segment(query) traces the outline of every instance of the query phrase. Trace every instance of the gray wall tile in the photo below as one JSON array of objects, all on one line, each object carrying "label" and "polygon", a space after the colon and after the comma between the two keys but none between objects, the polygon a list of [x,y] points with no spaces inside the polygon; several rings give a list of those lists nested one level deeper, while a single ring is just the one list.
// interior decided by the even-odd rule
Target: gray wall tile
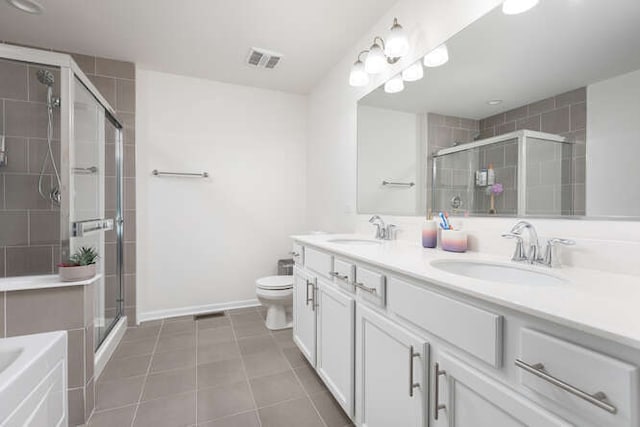
[{"label": "gray wall tile", "polygon": [[[7,246],[28,245],[28,215],[26,211],[8,211],[4,212],[0,212],[0,224],[3,224],[0,228],[0,246]],[[4,270],[4,256],[2,259],[3,268]]]},{"label": "gray wall tile", "polygon": [[556,108],[559,108],[568,105],[584,102],[586,102],[586,87],[582,87],[556,96]]},{"label": "gray wall tile", "polygon": [[4,303],[5,296],[5,292],[0,292],[0,338],[2,338],[6,335],[4,335],[5,329],[5,324],[4,320],[5,320],[4,310],[5,302]]},{"label": "gray wall tile", "polygon": [[133,63],[103,58],[95,58],[95,74],[126,79],[135,79],[135,66]]},{"label": "gray wall tile", "polygon": [[60,238],[60,213],[57,211],[38,211],[34,210],[29,212],[30,241],[29,245],[59,244]]},{"label": "gray wall tile", "polygon": [[[46,106],[40,103],[35,103],[23,101],[15,101],[5,99],[5,132],[7,136],[18,136],[34,138],[47,138],[47,132],[48,116]],[[60,120],[59,111],[55,109],[53,122],[54,134],[54,138],[59,140],[60,130]]]},{"label": "gray wall tile", "polygon": [[85,354],[84,329],[79,329],[75,330],[67,331],[68,369],[68,387],[71,388],[83,387],[85,384],[85,368],[84,364],[85,360]]},{"label": "gray wall tile", "polygon": [[529,115],[534,115],[549,111],[555,108],[555,97],[545,99],[536,102],[529,105]]},{"label": "gray wall tile", "polygon": [[541,114],[541,130],[544,132],[559,134],[570,131],[570,110],[569,106],[567,106],[555,110]]},{"label": "gray wall tile", "polygon": [[[4,176],[5,180],[5,197],[6,209],[51,209],[51,203],[40,196],[38,192],[38,175],[14,174],[9,174]],[[48,174],[43,182],[44,190],[50,189],[51,180]]]},{"label": "gray wall tile", "polygon": [[[13,276],[35,275],[42,274],[49,274],[53,273],[53,265],[52,254],[53,250],[51,246],[36,246],[32,247],[6,247],[6,276],[10,277]],[[32,313],[43,313],[36,310]],[[24,308],[28,311],[31,309]]]},{"label": "gray wall tile", "polygon": [[20,100],[27,100],[28,94],[27,66],[19,62],[6,60],[0,60],[0,98],[4,98]]},{"label": "gray wall tile", "polygon": [[135,82],[130,80],[126,80],[118,79],[116,82],[116,110],[126,112],[135,112]]},{"label": "gray wall tile", "polygon": [[28,172],[28,142],[27,138],[15,137],[5,137],[5,147],[7,154],[7,164],[0,169],[0,173],[9,173],[11,172],[24,173]]},{"label": "gray wall tile", "polygon": [[74,389],[70,389],[68,392],[68,402],[69,424],[71,426],[76,426],[83,425],[85,421],[85,409],[84,392],[84,388],[78,388]]},{"label": "gray wall tile", "polygon": [[59,330],[66,330],[79,329],[83,327],[83,290],[81,285],[68,287],[9,292],[7,296],[6,312],[7,336],[12,336]]},{"label": "gray wall tile", "polygon": [[586,129],[586,103],[581,103],[570,105],[570,109],[571,131],[583,130]]},{"label": "gray wall tile", "polygon": [[115,108],[116,94],[116,84],[115,79],[108,77],[92,75],[89,75],[89,77],[92,82],[105,99],[110,103],[113,108]]},{"label": "gray wall tile", "polygon": [[[42,166],[45,158],[48,154],[48,144],[46,139],[30,138],[28,143],[29,161],[29,172],[39,174],[42,169]],[[51,145],[55,161],[59,171],[60,171],[60,141],[54,140]],[[53,167],[50,158],[48,158],[45,167],[45,172],[50,174],[54,173]]]}]

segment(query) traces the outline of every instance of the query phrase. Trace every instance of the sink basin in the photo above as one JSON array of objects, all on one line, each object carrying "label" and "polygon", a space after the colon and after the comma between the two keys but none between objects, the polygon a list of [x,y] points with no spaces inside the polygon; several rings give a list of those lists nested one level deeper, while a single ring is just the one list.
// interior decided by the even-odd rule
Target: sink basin
[{"label": "sink basin", "polygon": [[382,242],[375,240],[361,239],[336,238],[338,239],[331,239],[326,242],[330,243],[346,245],[358,245],[362,246],[367,245],[378,245]]},{"label": "sink basin", "polygon": [[520,266],[486,262],[458,260],[436,260],[431,262],[432,266],[441,270],[451,273],[467,277],[483,280],[513,284],[538,285],[557,285],[565,283],[565,280],[550,273],[543,272]]},{"label": "sink basin", "polygon": [[22,348],[17,348],[13,349],[4,349],[0,350],[0,373],[10,366],[18,357],[22,352]]}]

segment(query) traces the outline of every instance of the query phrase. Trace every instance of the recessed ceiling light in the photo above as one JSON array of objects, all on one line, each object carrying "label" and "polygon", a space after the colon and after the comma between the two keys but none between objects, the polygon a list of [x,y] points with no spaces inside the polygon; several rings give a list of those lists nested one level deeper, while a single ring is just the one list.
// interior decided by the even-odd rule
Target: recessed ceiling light
[{"label": "recessed ceiling light", "polygon": [[539,0],[506,0],[503,2],[502,9],[503,13],[509,15],[514,15],[526,12],[527,11],[536,6],[539,2]]},{"label": "recessed ceiling light", "polygon": [[42,4],[35,0],[7,0],[7,3],[16,8],[24,12],[32,14],[39,14],[43,13],[44,9]]},{"label": "recessed ceiling light", "polygon": [[504,101],[499,99],[493,99],[495,100],[490,100],[486,102],[489,105],[498,105],[502,103]]}]

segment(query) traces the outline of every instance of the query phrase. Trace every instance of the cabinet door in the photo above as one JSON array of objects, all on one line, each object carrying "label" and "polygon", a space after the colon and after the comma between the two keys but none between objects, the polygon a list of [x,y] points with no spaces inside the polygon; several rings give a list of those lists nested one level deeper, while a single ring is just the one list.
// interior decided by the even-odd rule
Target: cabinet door
[{"label": "cabinet door", "polygon": [[293,305],[293,339],[300,350],[312,365],[315,367],[316,361],[316,278],[299,268],[297,266],[294,270]]},{"label": "cabinet door", "polygon": [[408,331],[370,309],[358,304],[356,319],[356,387],[357,405],[356,414],[359,425],[363,427],[388,427],[393,426],[412,427],[427,426],[428,390],[428,344]]},{"label": "cabinet door", "polygon": [[354,298],[340,291],[332,285],[319,279],[317,298],[317,372],[347,414],[353,417],[354,393],[355,302]]},{"label": "cabinet door", "polygon": [[[434,420],[433,427],[491,427],[495,426],[506,427],[525,426],[546,427],[571,426],[571,424],[539,407],[534,403],[502,384],[480,372],[467,363],[447,354],[440,354],[434,358],[434,371],[432,375],[434,385],[434,394],[432,411]],[[436,375],[436,366],[440,371]]]}]

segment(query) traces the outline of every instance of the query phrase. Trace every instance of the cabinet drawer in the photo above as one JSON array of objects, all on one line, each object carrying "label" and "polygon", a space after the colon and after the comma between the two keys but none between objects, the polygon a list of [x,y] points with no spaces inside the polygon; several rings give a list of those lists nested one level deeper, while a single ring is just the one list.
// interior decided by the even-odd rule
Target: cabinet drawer
[{"label": "cabinet drawer", "polygon": [[304,247],[298,243],[294,242],[292,246],[292,250],[290,253],[293,259],[295,264],[300,265],[304,265]]},{"label": "cabinet drawer", "polygon": [[358,266],[356,268],[356,278],[355,285],[357,292],[364,300],[383,307],[386,303],[386,276],[378,272]]},{"label": "cabinet drawer", "polygon": [[[520,369],[520,382],[553,402],[570,410],[588,423],[600,426],[637,426],[639,421],[638,371],[637,367],[620,361],[611,357],[542,333],[524,328],[521,333],[521,345],[520,358],[517,365]],[[581,391],[595,397],[597,393],[604,393],[603,402],[610,406],[603,408],[598,406],[597,402],[590,402],[577,396],[568,389],[578,393]],[[532,367],[537,371],[542,373],[543,378],[530,371]]]},{"label": "cabinet drawer", "polygon": [[388,282],[388,308],[398,316],[423,329],[440,337],[463,350],[495,367],[500,367],[502,362],[502,316],[459,301],[395,278],[391,277]]},{"label": "cabinet drawer", "polygon": [[334,264],[332,275],[334,278],[334,282],[341,288],[350,292],[354,292],[355,269],[355,265],[352,263],[342,259],[338,258],[334,258]]},{"label": "cabinet drawer", "polygon": [[319,274],[325,277],[331,277],[330,273],[333,267],[333,258],[330,254],[313,249],[314,248],[305,247],[304,256],[304,263],[306,268],[310,269]]}]

